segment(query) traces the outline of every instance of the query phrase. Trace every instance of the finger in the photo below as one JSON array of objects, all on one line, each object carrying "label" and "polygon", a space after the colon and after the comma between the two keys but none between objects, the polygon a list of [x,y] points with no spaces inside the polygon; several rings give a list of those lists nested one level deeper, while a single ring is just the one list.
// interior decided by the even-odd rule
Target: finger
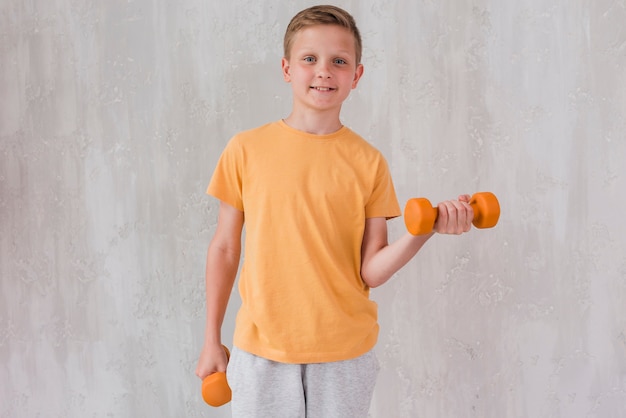
[{"label": "finger", "polygon": [[460,201],[449,201],[448,208],[449,212],[448,231],[452,234],[460,234],[467,232],[471,229],[471,223],[473,219],[473,211],[469,203],[458,200]]},{"label": "finger", "polygon": [[458,234],[470,231],[474,215],[473,208],[467,202],[458,200],[455,205],[457,212],[457,218]]},{"label": "finger", "polygon": [[435,227],[435,231],[439,233],[446,233],[447,225],[449,221],[449,217],[448,208],[445,202],[438,203],[438,214]]},{"label": "finger", "polygon": [[205,372],[207,371],[199,368],[196,371],[196,376],[202,380],[207,376],[211,373]]},{"label": "finger", "polygon": [[450,201],[450,215],[449,217],[451,226],[450,232],[454,234],[462,234],[465,230],[465,224],[467,216],[466,203],[459,201]]},{"label": "finger", "polygon": [[469,194],[459,195],[458,200],[464,203],[466,211],[466,218],[463,223],[464,227],[462,232],[467,232],[471,229],[471,225],[473,221],[474,215],[473,207],[468,203],[471,201],[471,197]]},{"label": "finger", "polygon": [[459,217],[457,205],[458,202],[452,201],[446,201],[441,203],[442,205],[445,222],[441,226],[441,233],[448,234],[459,234],[458,219]]}]

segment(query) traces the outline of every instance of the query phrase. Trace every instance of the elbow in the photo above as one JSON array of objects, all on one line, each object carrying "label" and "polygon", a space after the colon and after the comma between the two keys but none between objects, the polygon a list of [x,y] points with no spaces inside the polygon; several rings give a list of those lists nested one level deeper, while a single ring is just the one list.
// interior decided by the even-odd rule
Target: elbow
[{"label": "elbow", "polygon": [[374,272],[369,272],[365,269],[361,269],[361,278],[364,284],[371,288],[371,289],[379,287],[387,281],[384,277],[379,277],[381,276],[373,273]]},{"label": "elbow", "polygon": [[373,289],[379,287],[384,283],[382,282],[365,282],[370,289]]},{"label": "elbow", "polygon": [[387,253],[382,250],[388,246],[384,245],[377,248],[369,252],[369,256],[366,254],[363,255],[361,261],[361,266],[360,275],[363,282],[370,288],[376,288],[382,285],[388,281],[394,272],[383,253]]}]

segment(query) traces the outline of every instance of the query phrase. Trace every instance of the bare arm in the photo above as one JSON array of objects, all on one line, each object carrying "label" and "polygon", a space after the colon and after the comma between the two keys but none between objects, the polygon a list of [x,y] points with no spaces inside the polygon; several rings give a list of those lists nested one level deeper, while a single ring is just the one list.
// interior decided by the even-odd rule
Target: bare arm
[{"label": "bare arm", "polygon": [[385,218],[368,218],[366,221],[361,253],[362,258],[361,265],[361,277],[368,286],[374,288],[385,283],[416,254],[435,233],[450,234],[460,234],[470,230],[474,212],[469,204],[470,195],[461,195],[457,201],[446,201],[439,204],[438,209],[439,214],[432,234],[414,236],[407,232],[396,241],[388,244],[387,227]]},{"label": "bare arm", "polygon": [[204,343],[195,374],[202,379],[213,372],[225,370],[227,362],[226,356],[221,346],[221,329],[227,306],[237,273],[241,251],[241,236],[244,220],[244,213],[225,203],[221,203],[219,211],[217,229],[207,251],[206,268],[206,323]]}]

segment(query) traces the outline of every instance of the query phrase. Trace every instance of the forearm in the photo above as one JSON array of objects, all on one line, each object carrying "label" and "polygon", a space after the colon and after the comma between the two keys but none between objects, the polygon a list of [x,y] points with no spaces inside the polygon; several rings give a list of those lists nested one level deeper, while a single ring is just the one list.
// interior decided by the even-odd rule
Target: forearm
[{"label": "forearm", "polygon": [[368,286],[372,288],[379,286],[387,282],[392,276],[412,259],[433,234],[414,236],[407,233],[391,244],[384,245],[380,248],[363,262],[361,269],[361,277]]},{"label": "forearm", "polygon": [[240,256],[240,251],[224,249],[212,243],[207,252],[206,271],[206,316],[205,343],[212,344],[221,343],[221,329],[227,306],[236,276],[238,268]]}]

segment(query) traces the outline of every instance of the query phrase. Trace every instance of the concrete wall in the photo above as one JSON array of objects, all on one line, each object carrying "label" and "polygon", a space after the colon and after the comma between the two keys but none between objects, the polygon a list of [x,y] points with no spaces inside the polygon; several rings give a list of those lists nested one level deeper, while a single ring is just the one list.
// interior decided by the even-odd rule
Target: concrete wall
[{"label": "concrete wall", "polygon": [[[372,417],[626,417],[626,167],[626,2],[613,0],[433,1],[338,1],[356,16],[364,37],[365,78],[346,104],[343,121],[377,146],[388,158],[402,205],[409,197],[424,196],[436,201],[487,189],[499,196],[503,214],[497,228],[456,237],[437,237],[388,284],[372,293],[380,305],[381,336],[377,349],[382,368],[371,410]],[[234,132],[287,116],[291,92],[280,76],[281,41],[288,19],[312,1],[136,1],[2,0],[0,8],[0,417],[227,417],[228,407],[212,410],[202,403],[194,370],[203,335],[205,250],[216,223],[216,202],[203,194],[221,149]],[[234,296],[223,331],[229,343],[238,299]],[[390,221],[391,236],[398,237],[404,228],[401,220]]]}]

